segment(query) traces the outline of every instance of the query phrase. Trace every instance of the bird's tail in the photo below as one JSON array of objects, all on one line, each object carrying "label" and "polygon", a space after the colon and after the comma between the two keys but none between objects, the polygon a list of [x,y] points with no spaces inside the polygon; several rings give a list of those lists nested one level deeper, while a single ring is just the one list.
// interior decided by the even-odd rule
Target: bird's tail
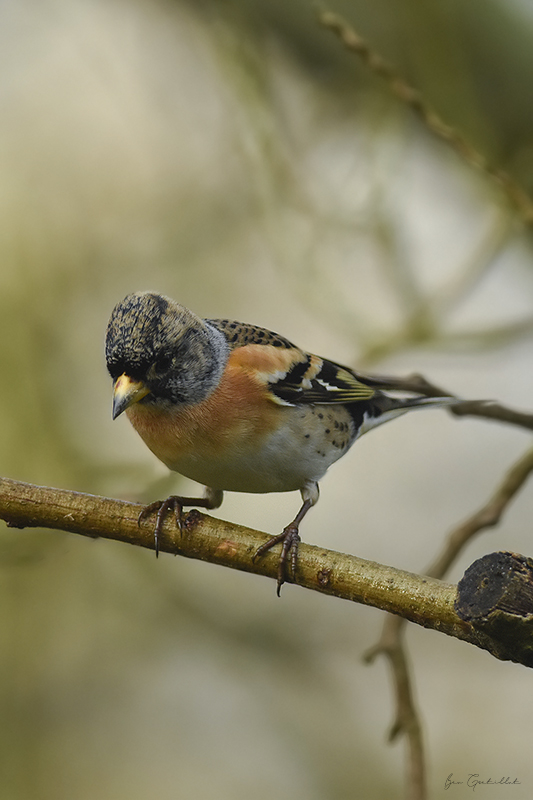
[{"label": "bird's tail", "polygon": [[379,391],[367,402],[362,424],[359,431],[359,436],[373,428],[412,410],[420,408],[452,406],[462,401],[455,397],[430,397],[396,398]]}]

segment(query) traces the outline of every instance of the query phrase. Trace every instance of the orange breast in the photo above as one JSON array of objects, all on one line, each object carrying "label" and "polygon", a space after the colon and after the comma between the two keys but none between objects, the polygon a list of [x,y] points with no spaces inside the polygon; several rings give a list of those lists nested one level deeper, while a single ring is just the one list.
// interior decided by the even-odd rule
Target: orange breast
[{"label": "orange breast", "polygon": [[[130,407],[126,412],[133,426],[154,454],[170,468],[180,471],[179,462],[192,458],[203,460],[232,460],[244,452],[261,447],[262,443],[277,427],[285,409],[270,400],[266,390],[266,373],[272,372],[273,361],[268,352],[277,348],[251,345],[232,352],[218,387],[207,399],[195,405],[184,406],[169,410],[162,410],[149,404],[138,403]],[[249,352],[251,348],[262,351],[259,366],[255,354]],[[263,374],[258,374],[257,365]]]}]

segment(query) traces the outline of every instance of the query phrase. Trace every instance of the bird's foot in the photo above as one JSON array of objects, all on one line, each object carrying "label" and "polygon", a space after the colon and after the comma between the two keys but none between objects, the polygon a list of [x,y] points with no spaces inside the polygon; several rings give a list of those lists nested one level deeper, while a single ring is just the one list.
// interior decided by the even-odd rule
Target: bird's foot
[{"label": "bird's foot", "polygon": [[186,499],[179,496],[172,495],[164,500],[151,503],[143,508],[138,516],[138,526],[145,519],[149,517],[152,513],[157,512],[154,530],[154,540],[156,557],[158,557],[159,551],[159,540],[162,530],[164,521],[166,516],[170,511],[174,512],[176,523],[181,535],[183,531],[182,512]]},{"label": "bird's foot", "polygon": [[288,576],[287,570],[289,563],[292,580],[295,577],[300,539],[298,525],[295,521],[290,524],[279,534],[272,537],[257,549],[253,557],[254,561],[263,555],[278,543],[282,542],[282,547],[278,564],[277,581],[277,595],[280,596],[281,588]]},{"label": "bird's foot", "polygon": [[154,530],[155,553],[157,558],[159,551],[159,539],[162,532],[165,518],[169,511],[173,511],[178,529],[181,537],[184,528],[182,514],[184,506],[194,506],[209,509],[217,508],[222,503],[222,492],[208,489],[206,489],[206,496],[198,498],[173,495],[162,501],[156,501],[143,508],[138,517],[138,525],[154,512],[157,512]]}]

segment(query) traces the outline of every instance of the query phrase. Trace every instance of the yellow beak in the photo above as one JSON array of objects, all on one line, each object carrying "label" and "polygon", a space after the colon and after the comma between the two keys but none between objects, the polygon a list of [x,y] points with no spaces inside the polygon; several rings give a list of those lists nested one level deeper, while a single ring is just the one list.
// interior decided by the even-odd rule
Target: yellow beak
[{"label": "yellow beak", "polygon": [[123,374],[116,380],[113,390],[113,419],[115,419],[124,411],[132,405],[140,400],[148,394],[151,390],[141,381],[134,381],[125,374]]}]

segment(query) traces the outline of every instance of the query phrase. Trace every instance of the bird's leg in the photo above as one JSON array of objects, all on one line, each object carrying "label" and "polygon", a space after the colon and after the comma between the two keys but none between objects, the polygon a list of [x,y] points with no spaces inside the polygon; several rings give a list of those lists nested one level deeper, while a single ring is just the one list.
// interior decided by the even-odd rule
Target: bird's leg
[{"label": "bird's leg", "polygon": [[159,538],[162,531],[164,520],[169,511],[173,511],[178,529],[181,537],[183,530],[183,526],[182,515],[183,507],[188,506],[200,507],[212,510],[219,507],[222,503],[223,495],[221,491],[211,489],[207,486],[204,497],[197,498],[172,495],[164,500],[151,503],[143,508],[138,516],[138,525],[154,512],[157,512],[154,533],[155,553],[157,558],[159,553]]},{"label": "bird's leg", "polygon": [[263,555],[275,545],[282,542],[282,548],[278,564],[277,583],[277,595],[280,596],[281,587],[285,581],[287,572],[286,568],[290,560],[291,573],[294,580],[296,570],[299,544],[300,543],[299,526],[308,511],[314,504],[313,499],[305,499],[298,513],[293,521],[279,534],[270,538],[269,540],[258,548],[253,556],[253,560]]}]

